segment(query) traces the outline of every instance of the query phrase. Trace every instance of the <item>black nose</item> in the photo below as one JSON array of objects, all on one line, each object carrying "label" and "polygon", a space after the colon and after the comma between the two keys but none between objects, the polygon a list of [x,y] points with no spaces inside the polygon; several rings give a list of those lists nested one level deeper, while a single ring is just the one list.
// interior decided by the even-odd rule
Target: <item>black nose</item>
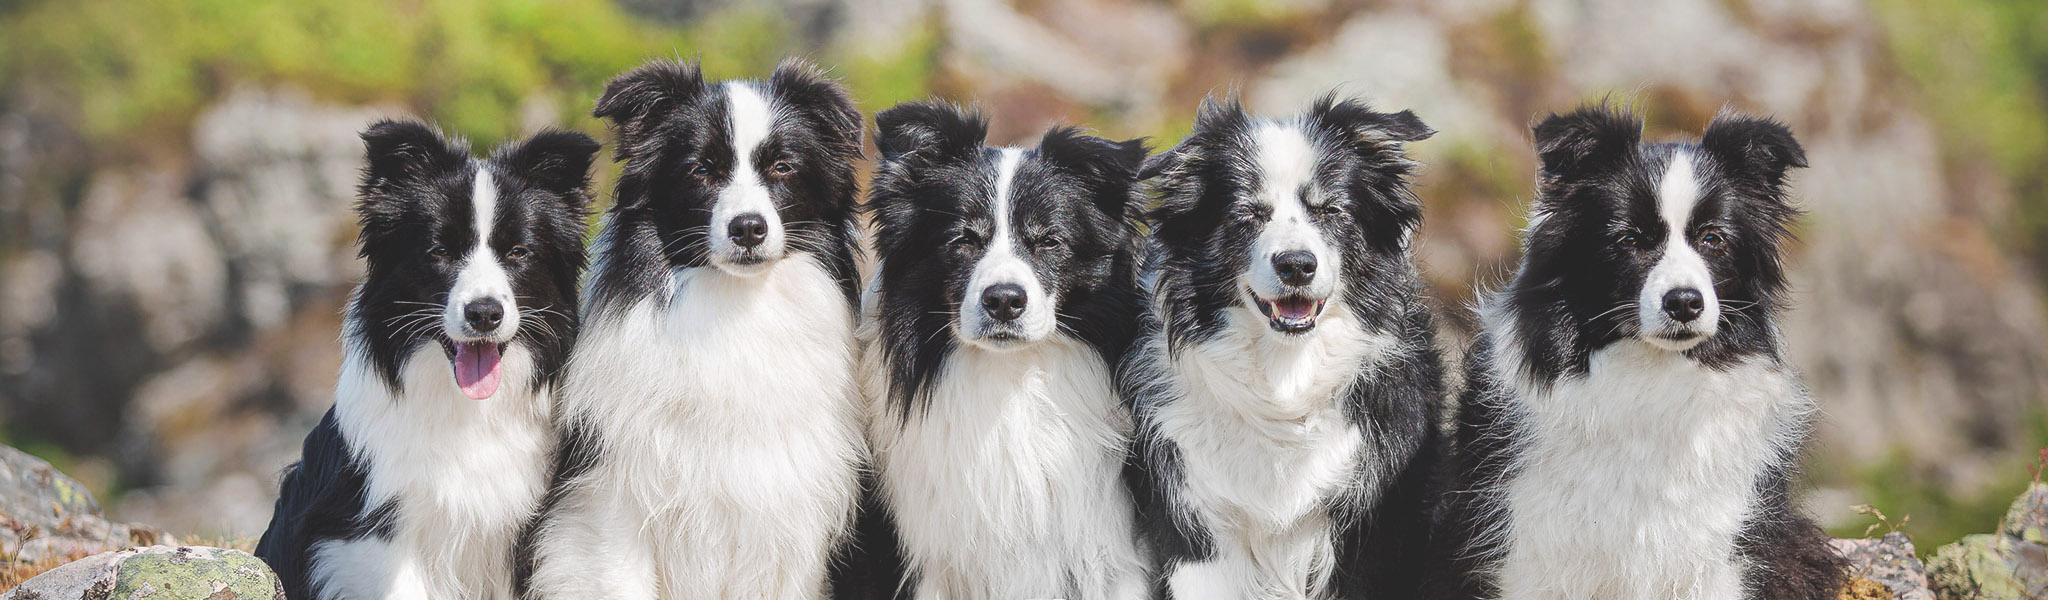
[{"label": "black nose", "polygon": [[1310,252],[1297,250],[1284,252],[1272,257],[1273,265],[1282,283],[1292,286],[1300,286],[1309,284],[1313,280],[1317,265],[1317,258]]},{"label": "black nose", "polygon": [[734,217],[729,223],[727,232],[730,239],[736,244],[744,248],[752,248],[758,246],[765,240],[768,230],[768,224],[765,218],[758,214],[750,214]]},{"label": "black nose", "polygon": [[1673,319],[1681,323],[1693,321],[1700,316],[1704,309],[1704,297],[1700,291],[1690,288],[1681,288],[1671,290],[1665,294],[1662,301],[1664,312]]},{"label": "black nose", "polygon": [[1022,316],[1027,303],[1026,294],[1021,286],[1014,284],[999,284],[985,288],[980,299],[980,303],[985,312],[994,319],[1004,322],[1013,321]]},{"label": "black nose", "polygon": [[467,326],[476,331],[486,333],[493,331],[501,324],[505,312],[503,306],[496,299],[480,299],[468,302],[464,307],[464,315]]}]

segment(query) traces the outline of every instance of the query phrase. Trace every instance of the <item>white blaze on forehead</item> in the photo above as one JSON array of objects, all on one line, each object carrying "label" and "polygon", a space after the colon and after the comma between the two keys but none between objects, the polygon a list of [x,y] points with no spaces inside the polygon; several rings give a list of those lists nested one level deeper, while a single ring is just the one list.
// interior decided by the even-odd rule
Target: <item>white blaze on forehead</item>
[{"label": "white blaze on forehead", "polygon": [[488,166],[479,162],[474,165],[476,172],[470,197],[471,215],[475,238],[460,267],[443,309],[443,329],[454,339],[468,341],[482,337],[468,330],[464,310],[469,302],[486,299],[496,300],[504,310],[504,320],[491,337],[502,340],[517,329],[519,315],[508,274],[499,260],[502,253],[491,247],[490,241],[498,213],[498,196],[495,180]]},{"label": "white blaze on forehead", "polygon": [[[728,226],[734,218],[750,214],[760,215],[767,223],[767,233],[763,242],[752,250],[765,259],[781,258],[784,230],[771,195],[760,175],[760,166],[755,163],[758,150],[771,135],[774,121],[774,111],[769,99],[749,82],[735,81],[724,84],[730,141],[734,156],[730,179],[720,191],[712,208],[708,231],[710,255],[715,264],[738,258],[748,250],[734,243],[728,234]],[[756,264],[753,269],[734,267],[756,273],[760,267]]]},{"label": "white blaze on forehead", "polygon": [[1024,160],[1024,150],[1016,148],[1003,148],[998,151],[995,180],[989,207],[993,223],[986,249],[973,267],[959,310],[961,333],[971,341],[980,337],[994,321],[980,306],[980,296],[988,287],[1003,284],[1016,284],[1024,289],[1026,302],[1024,314],[1015,323],[1022,337],[1034,340],[1049,334],[1056,325],[1052,305],[1056,300],[1049,298],[1030,264],[1026,261],[1014,230],[1013,215],[1013,198],[1016,176]]},{"label": "white blaze on forehead", "polygon": [[[1658,187],[1658,212],[1667,227],[1662,254],[1647,276],[1638,299],[1638,319],[1644,333],[1653,344],[1676,350],[1688,348],[1698,341],[1678,343],[1656,338],[1655,333],[1684,329],[1705,336],[1712,336],[1718,330],[1718,304],[1711,273],[1704,259],[1691,245],[1689,224],[1701,192],[1691,154],[1680,150],[1672,155]],[[1663,298],[1670,290],[1693,288],[1703,295],[1704,309],[1698,317],[1689,323],[1681,324],[1670,318],[1663,310]]]},{"label": "white blaze on forehead", "polygon": [[[1324,202],[1314,183],[1318,152],[1314,144],[1299,126],[1285,123],[1265,123],[1252,132],[1253,164],[1258,170],[1254,201],[1271,208],[1270,215],[1252,246],[1245,277],[1255,294],[1267,299],[1275,299],[1287,294],[1302,293],[1315,298],[1327,298],[1335,293],[1342,257],[1331,246],[1309,213],[1309,208]],[[1282,283],[1272,261],[1277,255],[1291,251],[1307,251],[1316,257],[1317,269],[1310,283],[1305,288],[1291,288]]]}]

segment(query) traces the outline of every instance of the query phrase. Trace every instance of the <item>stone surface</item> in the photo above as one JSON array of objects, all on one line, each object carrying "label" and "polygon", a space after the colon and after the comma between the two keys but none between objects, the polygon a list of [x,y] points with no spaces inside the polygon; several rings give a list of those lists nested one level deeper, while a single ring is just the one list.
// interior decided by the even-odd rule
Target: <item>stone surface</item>
[{"label": "stone surface", "polygon": [[1934,590],[1940,597],[1979,600],[2016,600],[2048,597],[2048,545],[2042,542],[2042,525],[2048,516],[2048,485],[2036,484],[2016,500],[2005,517],[1999,533],[1970,535],[1953,544],[1940,548],[1928,562],[1928,576]]},{"label": "stone surface", "polygon": [[170,535],[151,527],[109,522],[101,516],[99,505],[82,484],[57,471],[46,462],[10,447],[0,446],[0,556],[27,563],[60,561],[129,546],[176,542]]},{"label": "stone surface", "polygon": [[281,600],[285,597],[282,585],[268,567],[255,557],[237,550],[195,546],[153,546],[98,554],[64,565],[31,579],[0,597],[5,600]]},{"label": "stone surface", "polygon": [[1849,561],[1849,573],[1853,582],[1845,597],[1860,600],[1867,598],[1894,598],[1898,600],[1936,600],[1928,585],[1924,566],[1916,557],[1914,545],[1904,533],[1892,532],[1878,539],[1839,539],[1831,541],[1831,546],[1836,553]]}]

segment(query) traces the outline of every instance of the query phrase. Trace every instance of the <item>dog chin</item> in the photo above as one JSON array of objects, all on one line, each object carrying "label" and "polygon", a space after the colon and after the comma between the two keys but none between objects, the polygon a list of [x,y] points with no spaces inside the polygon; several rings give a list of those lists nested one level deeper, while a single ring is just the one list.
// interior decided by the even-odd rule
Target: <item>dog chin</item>
[{"label": "dog chin", "polygon": [[1667,329],[1646,333],[1639,336],[1644,341],[1654,346],[1668,351],[1679,352],[1690,350],[1711,338],[1712,334],[1689,329]]},{"label": "dog chin", "polygon": [[958,336],[961,341],[970,346],[993,352],[1008,352],[1022,349],[1037,341],[1037,337],[1027,335],[1023,332],[1012,329],[999,329],[994,331],[985,331],[979,335],[962,335]]},{"label": "dog chin", "polygon": [[783,257],[778,255],[771,257],[756,253],[751,252],[735,256],[714,258],[709,262],[721,272],[738,277],[750,277],[757,276],[769,270]]}]

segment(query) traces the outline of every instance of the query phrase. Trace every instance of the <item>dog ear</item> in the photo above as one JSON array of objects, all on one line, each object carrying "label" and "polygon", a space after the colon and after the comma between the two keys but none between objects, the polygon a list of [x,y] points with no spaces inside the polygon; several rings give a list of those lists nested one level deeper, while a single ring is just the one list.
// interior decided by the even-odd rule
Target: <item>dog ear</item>
[{"label": "dog ear", "polygon": [[970,158],[981,150],[987,133],[987,118],[980,113],[937,102],[908,102],[883,111],[875,116],[878,132],[876,143],[884,161],[924,160],[929,161]]},{"label": "dog ear", "polygon": [[797,58],[789,58],[781,62],[770,78],[770,86],[777,97],[784,105],[793,108],[821,129],[822,133],[836,142],[834,147],[850,155],[858,155],[863,131],[862,117],[849,93],[841,82],[831,78],[808,62]]},{"label": "dog ear", "polygon": [[522,142],[502,148],[493,158],[532,184],[564,197],[580,208],[587,203],[588,172],[601,145],[588,136],[578,132],[558,130],[544,130]]},{"label": "dog ear", "polygon": [[1212,96],[1204,99],[1199,108],[1192,130],[1179,144],[1146,160],[1139,169],[1140,180],[1156,182],[1154,186],[1161,200],[1147,217],[1147,222],[1155,227],[1165,220],[1192,211],[1201,195],[1202,173],[1206,169],[1214,148],[1219,147],[1224,139],[1242,134],[1251,120],[1236,98]]},{"label": "dog ear", "polygon": [[664,110],[705,93],[706,89],[699,64],[674,60],[656,60],[611,79],[595,104],[592,115],[607,120],[616,137],[615,159],[624,162],[652,150],[645,145]]},{"label": "dog ear", "polygon": [[1138,198],[1133,192],[1140,168],[1148,153],[1143,137],[1119,142],[1084,134],[1075,127],[1059,127],[1048,131],[1042,138],[1038,149],[1041,159],[1056,169],[1082,179],[1094,193],[1096,205],[1106,214],[1122,220],[1135,211]]},{"label": "dog ear", "polygon": [[1802,168],[1808,166],[1803,149],[1787,126],[1771,119],[1724,112],[1709,123],[1703,135],[1701,145],[1704,150],[1722,164],[1741,167],[1742,171],[1755,174],[1768,193],[1775,193],[1782,185],[1786,174],[1792,168]]},{"label": "dog ear", "polygon": [[413,120],[384,120],[373,124],[360,134],[365,146],[365,164],[358,187],[359,200],[356,205],[363,241],[392,230],[402,221],[408,207],[431,197],[426,186],[433,177],[463,168],[470,158],[463,142],[446,138],[427,124]]},{"label": "dog ear", "polygon": [[1550,179],[1582,174],[1590,170],[1610,166],[1634,152],[1641,139],[1643,125],[1639,117],[1625,110],[1600,105],[1583,107],[1562,115],[1553,114],[1544,119],[1532,129],[1544,179]]},{"label": "dog ear", "polygon": [[1383,113],[1372,111],[1368,105],[1355,99],[1340,99],[1333,93],[1324,96],[1312,105],[1308,113],[1310,122],[1343,134],[1346,142],[1356,149],[1367,150],[1382,148],[1388,143],[1420,141],[1431,137],[1435,132],[1410,111],[1404,110],[1397,113]]}]

